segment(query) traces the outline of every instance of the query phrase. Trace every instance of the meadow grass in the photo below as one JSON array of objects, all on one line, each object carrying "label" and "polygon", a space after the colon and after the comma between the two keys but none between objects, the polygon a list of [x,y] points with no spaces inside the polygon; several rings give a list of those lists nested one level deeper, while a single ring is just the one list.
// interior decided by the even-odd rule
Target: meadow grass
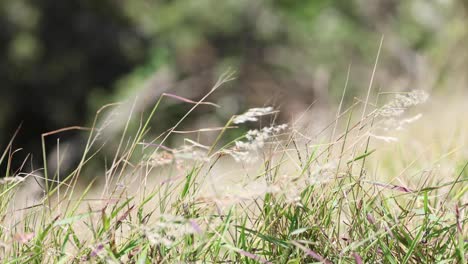
[{"label": "meadow grass", "polygon": [[[102,129],[98,127],[100,115],[91,129],[85,151],[79,166],[62,181],[56,182],[57,175],[48,175],[47,169],[24,175],[9,175],[1,180],[0,195],[0,257],[3,263],[329,263],[467,263],[467,184],[468,174],[465,144],[463,132],[468,130],[463,121],[453,124],[452,138],[441,138],[451,143],[439,148],[410,145],[426,136],[409,133],[416,122],[422,122],[426,116],[412,114],[427,98],[423,92],[415,91],[401,94],[381,104],[389,95],[379,94],[375,103],[356,99],[348,108],[341,104],[334,119],[313,133],[301,127],[301,120],[308,124],[306,112],[288,125],[272,123],[277,112],[270,107],[252,109],[227,121],[224,127],[206,128],[192,132],[193,138],[177,128],[201,104],[216,106],[205,101],[210,94],[197,102],[171,95],[163,95],[146,119],[139,119],[136,113],[130,113],[113,156],[109,156],[101,167],[105,170],[85,185],[79,179],[91,172],[87,168],[102,148]],[[164,113],[158,112],[160,102],[169,97],[194,105],[182,119],[158,137],[150,138],[151,121]],[[48,191],[39,201],[24,208],[12,204],[18,195],[33,195],[22,190],[27,181],[42,174]],[[268,124],[231,141],[225,141],[226,131],[238,129],[247,122],[258,124],[265,119]],[[212,145],[203,145],[195,140],[198,133],[216,133]],[[170,148],[166,143],[170,137],[179,137],[187,135],[182,146]],[[216,85],[214,91],[232,76],[224,76]],[[133,135],[129,133],[132,122],[138,125]],[[440,144],[428,135],[433,145]]]}]

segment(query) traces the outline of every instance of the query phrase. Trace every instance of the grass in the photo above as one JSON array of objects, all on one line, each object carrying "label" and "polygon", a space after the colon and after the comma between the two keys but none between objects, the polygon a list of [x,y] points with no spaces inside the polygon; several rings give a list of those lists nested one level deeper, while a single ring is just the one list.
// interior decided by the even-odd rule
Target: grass
[{"label": "grass", "polygon": [[[130,114],[115,151],[102,166],[105,170],[85,186],[78,179],[91,172],[87,169],[103,146],[100,142],[99,115],[90,131],[86,149],[79,166],[60,183],[55,182],[56,175],[43,174],[49,190],[39,201],[25,208],[17,208],[14,202],[29,179],[36,177],[39,172],[20,177],[14,175],[3,178],[0,193],[0,256],[3,263],[190,263],[194,262],[207,263],[466,263],[467,251],[466,203],[467,199],[468,160],[463,155],[464,142],[453,141],[455,149],[441,149],[446,155],[434,147],[422,152],[407,142],[416,141],[414,134],[408,139],[399,134],[402,144],[394,143],[396,138],[387,134],[398,134],[403,125],[411,133],[412,120],[401,115],[410,114],[414,106],[424,101],[420,93],[399,95],[389,103],[380,106],[357,100],[347,109],[340,108],[334,120],[312,135],[300,128],[298,119],[287,126],[274,124],[262,127],[225,144],[225,131],[237,129],[232,120],[239,120],[241,127],[247,118],[234,117],[221,128],[208,128],[192,133],[217,133],[210,147],[187,138],[182,147],[171,149],[164,143],[178,133],[178,126],[201,104],[215,105],[205,102],[209,94],[197,103],[171,94],[162,96],[148,117],[138,122],[135,112]],[[178,99],[193,106],[182,119],[160,136],[150,140],[150,124],[159,115],[158,107],[165,98]],[[248,116],[247,121],[274,117],[276,111],[266,108]],[[456,123],[454,135],[461,140],[464,130],[457,132],[464,123]],[[232,77],[224,75],[211,92]],[[425,153],[438,156],[423,163]],[[439,164],[450,165],[450,170],[443,171]],[[130,133],[133,122],[137,124],[136,132]]]}]

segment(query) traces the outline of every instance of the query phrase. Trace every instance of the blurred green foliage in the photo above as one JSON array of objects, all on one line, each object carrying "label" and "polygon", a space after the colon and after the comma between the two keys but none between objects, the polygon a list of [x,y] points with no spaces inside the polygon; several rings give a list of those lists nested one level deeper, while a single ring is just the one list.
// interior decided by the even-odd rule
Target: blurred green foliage
[{"label": "blurred green foliage", "polygon": [[[445,35],[453,31],[456,24],[466,22],[466,5],[456,1],[433,1],[417,0],[413,1],[391,0],[362,1],[336,0],[297,1],[277,0],[258,1],[236,0],[217,1],[213,0],[155,1],[136,0],[124,2],[124,11],[152,41],[152,50],[168,50],[167,63],[186,74],[194,74],[192,66],[205,70],[205,63],[217,69],[218,73],[228,66],[239,70],[239,85],[250,86],[251,81],[243,82],[244,73],[252,71],[251,64],[257,66],[261,72],[253,72],[258,76],[265,73],[273,80],[280,75],[279,80],[273,82],[280,89],[271,89],[267,94],[279,96],[283,90],[290,89],[309,101],[317,95],[326,95],[322,100],[340,97],[348,67],[351,63],[350,98],[364,90],[368,82],[381,36],[386,35],[378,75],[379,81],[389,87],[380,87],[385,90],[403,90],[411,88],[437,85],[425,82],[427,76],[439,71],[441,67],[435,67],[431,72],[432,65],[440,63],[430,54],[431,50],[445,48],[442,52],[451,52],[444,44],[452,45],[464,38],[465,32],[458,32],[448,40]],[[261,100],[246,100],[238,103],[243,107],[267,101],[272,98],[261,98]],[[257,94],[255,89],[245,89],[241,91],[242,96]],[[260,80],[271,86],[269,82]]]},{"label": "blurred green foliage", "polygon": [[[137,32],[131,20],[126,17],[121,8],[111,0],[95,1],[8,0],[0,2],[0,75],[1,82],[0,91],[0,130],[0,144],[4,149],[18,126],[22,123],[22,127],[16,138],[14,149],[26,148],[17,154],[17,163],[21,164],[27,153],[34,152],[34,161],[40,160],[40,137],[42,133],[73,125],[84,125],[89,115],[89,107],[90,95],[97,92],[108,94],[112,93],[115,80],[123,74],[129,73],[133,68],[145,62],[147,49],[145,37]],[[73,137],[73,133],[67,133],[61,138],[66,139]]]}]

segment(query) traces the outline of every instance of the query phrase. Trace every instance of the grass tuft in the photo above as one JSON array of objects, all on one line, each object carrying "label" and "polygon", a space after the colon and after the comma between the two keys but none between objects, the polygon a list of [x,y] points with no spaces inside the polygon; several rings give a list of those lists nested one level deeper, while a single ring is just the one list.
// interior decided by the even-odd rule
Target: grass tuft
[{"label": "grass tuft", "polygon": [[[335,119],[317,134],[309,135],[294,122],[288,126],[273,124],[253,130],[222,146],[226,131],[239,129],[243,122],[254,122],[278,112],[272,108],[256,108],[228,120],[224,127],[191,131],[177,131],[178,126],[200,105],[219,106],[205,101],[209,95],[197,102],[166,93],[161,97],[147,119],[138,120],[130,113],[114,155],[102,165],[103,171],[94,171],[96,179],[83,186],[78,179],[89,173],[88,166],[103,146],[99,145],[100,127],[92,127],[84,155],[78,167],[59,183],[44,169],[44,179],[48,192],[34,204],[19,209],[14,201],[35,174],[3,178],[0,183],[0,257],[3,263],[179,263],[183,262],[230,263],[466,263],[467,246],[467,164],[464,155],[455,156],[456,151],[450,150],[423,166],[420,157],[409,157],[398,152],[412,151],[412,147],[395,141],[405,139],[397,134],[417,120],[403,117],[411,112],[411,108],[427,99],[423,92],[396,95],[395,101],[371,108],[368,95],[364,103],[358,99],[347,109],[341,110],[341,104]],[[158,106],[166,96],[193,105],[182,119],[158,137],[150,138],[151,125],[158,116]],[[211,146],[204,145],[189,136],[206,132],[217,134]],[[165,147],[169,137],[188,136],[181,147]],[[447,158],[457,163],[448,174],[439,165]],[[210,94],[233,76],[229,74],[220,79]],[[135,122],[140,124],[135,135],[131,135],[130,128]]]}]

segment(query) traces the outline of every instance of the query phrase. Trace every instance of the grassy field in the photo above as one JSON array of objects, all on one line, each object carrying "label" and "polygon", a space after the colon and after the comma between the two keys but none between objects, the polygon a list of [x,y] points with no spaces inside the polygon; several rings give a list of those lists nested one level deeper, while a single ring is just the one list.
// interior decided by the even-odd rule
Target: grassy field
[{"label": "grassy field", "polygon": [[[231,118],[224,127],[192,131],[179,147],[169,147],[166,143],[170,137],[182,137],[178,128],[185,118],[157,138],[148,138],[150,120],[157,119],[159,102],[142,122],[135,134],[123,132],[116,152],[100,168],[107,168],[88,184],[77,179],[83,177],[89,162],[100,148],[94,143],[101,130],[95,127],[91,130],[86,151],[78,168],[60,183],[54,183],[54,176],[40,171],[20,177],[14,175],[1,179],[0,232],[0,257],[3,263],[333,263],[466,263],[468,239],[466,210],[467,204],[468,155],[467,148],[468,123],[463,115],[466,110],[465,96],[431,97],[421,91],[393,94],[370,91],[368,96],[337,107],[335,116],[323,125],[310,128],[309,112],[298,115],[290,124],[274,124],[276,109],[269,107],[253,109]],[[242,128],[247,123],[259,127],[226,144],[226,132]],[[35,177],[45,177],[43,181],[50,191],[36,200],[32,196]],[[208,94],[202,101],[194,102],[172,95],[161,96],[161,101],[171,97],[193,105],[186,118],[202,104],[211,105]],[[211,133],[216,135],[211,145],[203,145],[195,140],[198,133]],[[225,76],[216,87],[230,79]],[[140,118],[136,114],[127,121]]]}]

